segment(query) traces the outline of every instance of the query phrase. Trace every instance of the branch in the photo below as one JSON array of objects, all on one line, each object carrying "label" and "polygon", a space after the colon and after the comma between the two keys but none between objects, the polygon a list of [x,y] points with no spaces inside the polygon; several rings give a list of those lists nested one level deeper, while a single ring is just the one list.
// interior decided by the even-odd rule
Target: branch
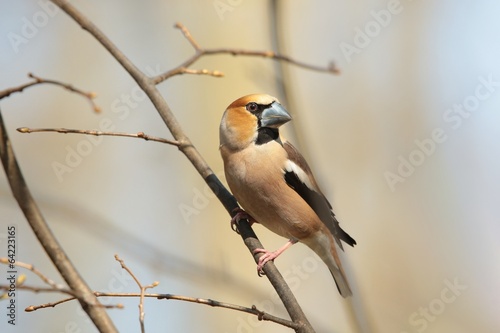
[{"label": "branch", "polygon": [[[120,263],[122,268],[127,271],[142,291],[139,293],[126,293],[94,292],[95,297],[139,297],[141,301],[139,305],[141,328],[144,332],[144,320],[143,301],[145,297],[169,300],[175,300],[205,305],[213,307],[218,307],[251,314],[257,316],[259,320],[270,321],[288,327],[295,329],[299,328],[299,325],[291,321],[269,314],[257,309],[255,305],[248,307],[241,306],[210,299],[197,298],[179,295],[154,293],[146,294],[145,291],[150,288],[156,287],[159,283],[155,282],[147,286],[143,286],[130,268],[125,265],[124,261],[115,254],[115,259]],[[21,262],[16,262],[16,266],[28,269],[37,275],[43,281],[51,287],[45,288],[23,285],[24,280],[16,285],[16,289],[32,291],[36,293],[43,292],[59,292],[73,296],[55,302],[51,302],[38,305],[30,305],[24,311],[31,312],[41,309],[48,308],[52,308],[56,306],[76,299],[72,291],[55,283],[41,272],[35,269],[33,265]],[[115,308],[122,309],[123,305],[119,303],[115,305],[101,305],[106,308]],[[9,265],[9,258],[1,257],[0,264]],[[7,285],[0,285],[0,289],[8,290],[10,287]]]},{"label": "branch", "polygon": [[119,258],[119,257],[116,253],[115,256],[115,260],[116,260],[120,263],[121,267],[129,273],[129,274],[134,280],[140,289],[140,293],[139,312],[139,319],[142,333],[145,333],[144,319],[145,315],[144,310],[144,304],[143,306],[145,291],[148,289],[153,288],[160,284],[156,281],[151,284],[152,285],[143,286],[139,280],[131,270],[131,269],[126,266],[123,260]]},{"label": "branch", "polygon": [[[16,261],[14,264],[15,266],[24,268],[29,270],[39,277],[39,278],[53,289],[57,290],[61,290],[65,289],[64,286],[56,284],[55,282],[47,277],[41,272],[35,268],[33,264],[27,264],[22,262]],[[0,259],[0,263],[3,264],[7,265],[9,264],[9,260],[5,257],[1,257]]]},{"label": "branch", "polygon": [[[212,307],[217,307],[240,312],[251,314],[257,317],[259,320],[273,322],[280,325],[294,329],[298,329],[299,325],[291,321],[272,315],[260,310],[254,305],[247,307],[219,301],[215,300],[164,293],[146,293],[142,295],[145,298],[155,298],[159,300],[175,300],[204,305]],[[58,301],[46,303],[39,305],[31,305],[24,309],[27,313],[46,308],[51,308],[56,306],[77,299],[74,297],[69,297]],[[43,288],[23,285],[21,286],[16,286],[16,289],[31,291],[36,293],[43,292],[56,292],[65,293],[71,295],[71,291],[68,289],[63,289]],[[103,292],[95,291],[94,294],[97,297],[141,297],[141,293],[121,293]],[[124,309],[123,304],[119,303],[114,305],[101,305],[106,308]],[[0,285],[0,289],[8,290],[9,286],[5,285]]]},{"label": "branch", "polygon": [[[185,155],[212,190],[231,216],[234,216],[238,205],[236,200],[222,184],[184,132],[169,106],[155,85],[162,81],[151,79],[137,68],[116,46],[97,26],[79,11],[67,0],[51,0],[79,24],[85,30],[91,34],[118,61],[137,83],[140,88],[146,93],[176,141],[180,143],[179,150]],[[267,277],[277,292],[292,320],[300,326],[295,331],[302,333],[310,333],[314,331],[292,292],[273,262],[268,262],[263,269]],[[263,247],[247,221],[242,220],[237,223],[240,234],[253,257],[256,263],[261,254],[254,254],[254,250]],[[196,56],[187,61],[183,67],[187,67],[200,57]],[[193,40],[192,45],[196,48],[200,48]]]},{"label": "branch", "polygon": [[30,192],[23,176],[16,158],[0,111],[0,157],[13,195],[40,243],[63,278],[74,293],[83,309],[87,313],[98,329],[102,332],[116,332],[116,329],[106,312],[100,306],[94,306],[100,304],[98,300],[85,282],[79,274],[60,245],[50,229]]},{"label": "branch", "polygon": [[23,133],[48,132],[54,132],[66,134],[70,133],[75,134],[80,134],[98,136],[108,136],[129,137],[141,139],[148,141],[152,141],[159,142],[176,146],[181,144],[177,141],[148,135],[143,132],[139,132],[135,134],[131,133],[115,132],[106,132],[95,130],[80,130],[76,129],[54,128],[32,128],[22,127],[17,129],[18,132]]},{"label": "branch", "polygon": [[19,93],[23,91],[27,88],[33,86],[40,84],[50,84],[59,86],[64,88],[72,92],[80,95],[87,99],[91,106],[93,110],[97,113],[101,112],[101,108],[95,104],[94,99],[97,95],[93,92],[86,92],[82,90],[76,88],[69,84],[54,80],[41,78],[29,72],[28,77],[33,79],[33,81],[19,86],[0,91],[0,99],[7,97],[14,93]]},{"label": "branch", "polygon": [[340,70],[336,67],[334,62],[332,62],[326,67],[317,66],[308,64],[295,60],[290,57],[276,53],[272,51],[260,51],[240,49],[221,48],[207,49],[202,48],[184,25],[180,23],[176,23],[174,27],[180,29],[184,36],[195,50],[195,54],[189,59],[179,66],[164,73],[151,78],[154,83],[158,84],[175,75],[188,74],[203,74],[218,77],[224,76],[223,72],[215,71],[211,72],[207,70],[196,71],[187,69],[203,56],[210,55],[228,54],[234,56],[249,56],[269,58],[279,61],[286,62],[305,69],[333,74],[339,74]]}]

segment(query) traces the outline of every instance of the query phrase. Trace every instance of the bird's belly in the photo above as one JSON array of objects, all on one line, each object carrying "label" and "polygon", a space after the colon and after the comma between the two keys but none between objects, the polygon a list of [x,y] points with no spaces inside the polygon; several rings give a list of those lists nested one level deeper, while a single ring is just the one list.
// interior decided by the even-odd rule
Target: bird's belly
[{"label": "bird's belly", "polygon": [[258,222],[275,233],[287,238],[302,239],[308,237],[318,229],[319,218],[305,201],[292,189],[286,183],[284,179],[284,173],[279,164],[273,163],[272,158],[268,158],[265,163],[258,163],[256,159],[250,159],[240,158],[236,164],[226,163],[226,179],[231,190],[242,207]]}]

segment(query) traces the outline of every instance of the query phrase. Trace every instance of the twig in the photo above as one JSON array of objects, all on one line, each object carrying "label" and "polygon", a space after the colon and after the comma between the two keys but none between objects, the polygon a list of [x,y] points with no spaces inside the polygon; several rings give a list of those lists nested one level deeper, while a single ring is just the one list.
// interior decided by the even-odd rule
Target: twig
[{"label": "twig", "polygon": [[[299,325],[289,320],[278,317],[260,310],[254,305],[251,307],[247,307],[219,301],[211,299],[198,298],[180,295],[157,293],[146,293],[142,296],[145,298],[155,298],[159,300],[174,300],[187,302],[209,306],[222,308],[250,314],[255,315],[260,320],[273,322],[280,325],[294,329],[298,329]],[[24,285],[22,286],[17,286],[17,289],[31,291],[36,293],[43,292],[59,292],[68,294],[72,294],[69,289],[63,289],[43,288]],[[59,301],[37,305],[31,305],[26,308],[25,311],[30,312],[45,308],[54,307],[60,304],[77,299],[74,297],[69,297]],[[101,292],[95,291],[94,294],[97,297],[116,297],[120,298],[125,297],[141,297],[141,293],[123,293]],[[122,304],[119,303],[115,305],[102,305],[107,308],[116,308],[120,309],[124,308]],[[8,285],[0,285],[0,289],[8,289]]]},{"label": "twig", "polygon": [[[73,295],[74,294],[71,290],[66,288],[56,289],[52,287],[38,287],[26,285],[22,284],[24,285],[16,285],[16,289],[30,291],[34,293],[45,293],[43,292],[52,293],[60,293],[69,295]],[[8,290],[9,289],[9,285],[0,285],[0,289]],[[77,299],[74,296],[73,299]]]},{"label": "twig", "polygon": [[251,308],[218,301],[210,299],[195,298],[183,296],[168,294],[149,294],[148,297],[157,297],[158,299],[177,300],[195,303],[202,304],[214,307],[220,307],[237,311],[248,313],[257,316],[259,320],[269,321],[288,327],[295,329],[299,329],[299,324],[292,321],[281,318],[264,312],[265,311],[258,310],[254,304]]},{"label": "twig", "polygon": [[276,53],[272,51],[262,51],[239,49],[223,48],[205,49],[201,47],[191,34],[189,30],[181,23],[176,23],[174,27],[180,29],[184,36],[195,50],[195,54],[189,59],[177,67],[164,73],[163,73],[151,78],[154,83],[158,84],[175,75],[188,74],[204,74],[217,77],[225,76],[222,72],[218,71],[210,72],[206,70],[196,71],[198,70],[189,70],[188,68],[203,56],[212,55],[228,54],[234,56],[249,56],[269,58],[279,61],[286,62],[305,69],[333,74],[339,74],[340,70],[336,67],[334,62],[332,62],[326,67],[316,66],[295,60],[290,57]]},{"label": "twig", "polygon": [[[61,285],[56,284],[55,282],[44,275],[44,274],[34,267],[34,265],[25,263],[23,262],[17,261],[13,264],[16,266],[24,268],[29,270],[39,277],[41,280],[54,289],[59,290],[65,289],[65,287]],[[8,258],[4,257],[0,257],[0,263],[5,265],[9,264],[9,262]]]},{"label": "twig", "polygon": [[7,132],[4,123],[0,109],[0,156],[7,179],[12,191],[13,195],[40,243],[61,275],[77,298],[81,306],[86,312],[99,330],[106,333],[116,332],[116,329],[106,312],[102,308],[96,305],[100,304],[92,291],[81,277],[76,269],[53,234],[43,216],[29,190],[19,166],[16,158]]},{"label": "twig", "polygon": [[[236,200],[222,184],[201,155],[184,132],[169,106],[155,85],[167,78],[150,78],[138,69],[116,46],[97,26],[80,12],[67,0],[51,0],[79,24],[85,30],[91,34],[118,61],[137,83],[142,90],[146,93],[176,141],[180,142],[179,149],[189,160],[197,171],[209,186],[231,216],[238,207]],[[298,324],[297,333],[310,333],[314,331],[292,292],[273,262],[268,262],[264,267],[265,274],[277,292],[293,322]],[[238,223],[238,229],[246,245],[257,262],[259,255],[253,255],[255,249],[263,247],[247,221],[243,220]],[[196,54],[181,66],[187,68],[201,56]],[[200,48],[196,43],[191,42],[195,48]]]},{"label": "twig", "polygon": [[143,286],[139,280],[131,270],[124,262],[116,253],[115,255],[115,260],[117,260],[120,264],[122,268],[122,269],[126,270],[129,274],[134,280],[140,289],[140,293],[139,312],[139,319],[141,328],[141,332],[143,333],[145,332],[144,319],[145,315],[144,308],[144,303],[145,291],[148,289],[153,288],[159,285],[159,282],[156,281],[149,285],[145,286]]},{"label": "twig", "polygon": [[200,45],[195,41],[190,32],[182,23],[178,22],[173,26],[176,28],[180,30],[184,36],[196,51],[202,51],[202,49]]},{"label": "twig", "polygon": [[[270,321],[288,327],[295,329],[299,328],[298,324],[288,320],[272,315],[260,310],[254,305],[251,307],[247,307],[219,301],[211,299],[206,299],[172,294],[152,293],[146,294],[145,290],[159,286],[158,281],[144,287],[137,277],[118,255],[115,255],[115,259],[119,262],[122,268],[127,271],[139,287],[141,291],[140,293],[129,293],[93,292],[96,297],[140,297],[140,302],[139,306],[141,326],[142,331],[144,331],[144,314],[143,305],[145,297],[170,300],[175,300],[200,304],[214,307],[218,307],[251,314],[257,316],[259,320]],[[18,261],[15,265],[29,270],[36,274],[40,279],[50,286],[50,288],[36,287],[25,285],[21,282],[16,287],[17,289],[31,291],[36,293],[43,292],[58,292],[70,295],[70,297],[54,302],[45,303],[40,305],[30,305],[24,310],[27,312],[32,312],[40,309],[51,308],[75,299],[74,292],[55,283],[41,272],[34,268],[32,264],[23,263]],[[123,305],[119,303],[115,305],[99,305],[106,308],[115,308],[122,309]],[[0,264],[9,264],[8,258],[0,257]],[[9,285],[0,285],[0,289],[9,290]]]},{"label": "twig", "polygon": [[216,77],[224,77],[224,73],[221,72],[216,70],[209,70],[205,69],[197,70],[184,68],[180,68],[178,74],[187,74],[204,75]]},{"label": "twig", "polygon": [[96,97],[96,93],[92,92],[86,92],[80,89],[76,88],[69,84],[54,80],[48,79],[43,78],[35,75],[33,73],[29,73],[28,77],[34,80],[33,81],[19,86],[0,91],[0,99],[7,97],[14,93],[22,92],[25,89],[32,86],[40,84],[50,84],[59,86],[84,97],[88,100],[91,105],[92,109],[97,113],[101,112],[101,108],[95,104],[94,99]]},{"label": "twig", "polygon": [[21,127],[16,130],[21,133],[49,132],[54,132],[66,134],[68,133],[77,134],[91,135],[96,136],[109,136],[130,137],[134,138],[143,139],[147,141],[152,141],[178,146],[181,144],[177,141],[148,135],[143,132],[134,133],[112,132],[106,132],[95,130],[80,130],[76,129],[56,128],[33,128]]},{"label": "twig", "polygon": [[[47,308],[52,308],[56,306],[76,299],[75,297],[70,297],[54,302],[45,303],[43,304],[34,306],[32,305],[25,308],[25,312],[32,312],[40,309]],[[106,309],[122,309],[124,308],[123,304],[118,304],[110,305],[100,304],[97,306]]]}]

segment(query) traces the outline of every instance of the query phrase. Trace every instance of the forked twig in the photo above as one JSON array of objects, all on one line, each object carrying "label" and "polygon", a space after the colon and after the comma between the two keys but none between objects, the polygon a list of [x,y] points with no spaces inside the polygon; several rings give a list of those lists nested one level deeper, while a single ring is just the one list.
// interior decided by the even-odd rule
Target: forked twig
[{"label": "forked twig", "polygon": [[340,70],[336,66],[334,62],[332,62],[326,67],[313,65],[298,61],[288,56],[282,55],[272,51],[261,51],[240,49],[224,48],[218,48],[208,49],[202,48],[198,42],[194,38],[188,29],[183,24],[179,22],[175,24],[175,28],[178,28],[194,49],[195,53],[193,56],[177,67],[151,78],[154,83],[158,84],[175,75],[190,74],[202,74],[217,77],[221,77],[225,75],[220,71],[196,70],[192,70],[188,68],[202,57],[209,55],[217,55],[226,54],[234,56],[251,56],[268,58],[289,63],[296,66],[309,70],[334,74],[339,74]]},{"label": "forked twig", "polygon": [[122,268],[122,269],[126,270],[129,274],[134,280],[140,289],[140,293],[139,312],[139,319],[142,333],[145,333],[144,316],[145,318],[144,305],[145,290],[153,288],[159,285],[159,284],[158,280],[149,285],[143,286],[140,281],[135,275],[130,268],[128,268],[122,259],[121,260],[117,254],[115,254],[115,260],[117,260],[120,264]]}]

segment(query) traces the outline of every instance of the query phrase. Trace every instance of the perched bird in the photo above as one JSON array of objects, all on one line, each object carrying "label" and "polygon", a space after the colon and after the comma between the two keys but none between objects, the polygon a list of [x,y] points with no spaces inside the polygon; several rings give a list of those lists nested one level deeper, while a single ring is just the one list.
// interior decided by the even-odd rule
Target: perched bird
[{"label": "perched bird", "polygon": [[263,94],[255,94],[242,97],[230,104],[223,115],[220,126],[220,150],[223,160],[226,179],[231,190],[243,209],[233,218],[232,223],[245,216],[252,221],[260,223],[275,233],[290,240],[284,246],[273,252],[262,249],[255,250],[263,254],[259,259],[257,268],[260,273],[265,263],[276,258],[289,247],[299,241],[311,248],[325,263],[333,276],[340,294],[344,297],[352,295],[351,290],[336,250],[335,243],[343,250],[342,241],[352,246],[356,244],[354,239],[341,229],[330,204],[320,190],[310,168],[304,158],[293,145],[280,136],[279,127],[292,119],[290,115],[275,97]]}]

